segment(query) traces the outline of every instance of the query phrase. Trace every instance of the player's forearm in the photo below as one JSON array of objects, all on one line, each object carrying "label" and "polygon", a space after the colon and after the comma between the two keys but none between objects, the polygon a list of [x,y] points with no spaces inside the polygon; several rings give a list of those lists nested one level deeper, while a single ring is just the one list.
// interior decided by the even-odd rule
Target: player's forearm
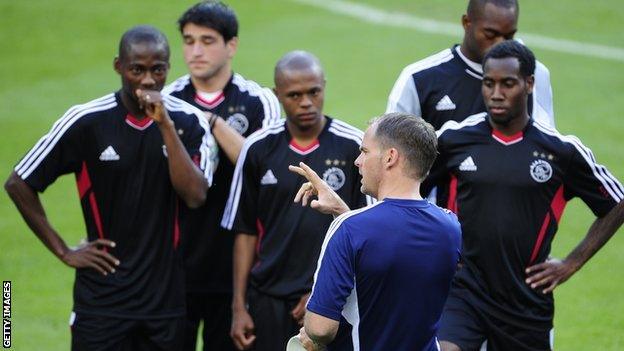
[{"label": "player's forearm", "polygon": [[304,323],[305,332],[319,350],[324,350],[327,345],[332,342],[336,335],[339,326],[339,322],[325,317],[310,311],[306,311]]},{"label": "player's forearm", "polygon": [[5,184],[5,189],[9,196],[16,206],[18,210],[29,227],[52,253],[60,259],[70,250],[62,239],[52,227],[48,221],[47,217],[39,198],[38,194],[14,172],[13,172]]},{"label": "player's forearm", "polygon": [[232,310],[246,309],[246,294],[249,274],[251,270],[255,256],[255,248],[257,241],[257,236],[240,233],[236,235],[234,246],[233,259],[233,293]]},{"label": "player's forearm", "polygon": [[224,152],[230,161],[234,164],[236,163],[245,139],[235,130],[227,124],[225,120],[219,117],[216,117],[214,124],[212,128],[212,133],[219,146]]},{"label": "player's forearm", "polygon": [[200,206],[205,202],[208,185],[207,181],[195,164],[194,164],[176,133],[175,127],[172,121],[169,119],[158,125],[162,135],[166,148],[169,168],[169,172],[172,184],[178,194],[190,208],[195,208]]},{"label": "player's forearm", "polygon": [[601,218],[596,219],[590,228],[586,236],[572,252],[567,256],[565,260],[573,265],[576,272],[611,238],[624,222],[624,200],[614,207],[608,214]]}]

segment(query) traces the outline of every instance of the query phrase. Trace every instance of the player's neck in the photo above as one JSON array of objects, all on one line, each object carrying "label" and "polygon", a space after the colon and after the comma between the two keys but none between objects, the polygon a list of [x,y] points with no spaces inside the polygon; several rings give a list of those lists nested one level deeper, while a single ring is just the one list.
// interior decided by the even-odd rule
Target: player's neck
[{"label": "player's neck", "polygon": [[516,117],[511,119],[508,123],[504,124],[495,123],[490,117],[489,121],[491,127],[498,132],[504,135],[511,136],[523,131],[526,127],[530,119],[526,110],[520,117]]},{"label": "player's neck", "polygon": [[233,73],[232,72],[230,64],[229,63],[225,66],[214,75],[207,78],[203,78],[191,76],[191,80],[196,90],[202,92],[210,93],[217,92],[223,90],[229,81]]},{"label": "player's neck", "polygon": [[460,45],[459,50],[464,57],[474,63],[481,64],[480,58],[475,54],[468,51],[467,48],[468,47],[465,42]]},{"label": "player's neck", "polygon": [[315,125],[305,129],[301,129],[294,124],[287,120],[286,125],[290,134],[292,138],[296,143],[302,147],[306,147],[310,145],[315,142],[327,123],[327,119],[323,116],[318,123],[315,124]]},{"label": "player's neck", "polygon": [[123,89],[120,92],[120,96],[122,103],[129,113],[137,119],[142,119],[146,117],[144,110],[140,106],[137,100],[133,96],[129,96]]},{"label": "player's neck", "polygon": [[378,190],[378,199],[391,198],[397,199],[420,200],[423,198],[420,194],[420,182],[414,180],[401,175],[390,177],[386,176],[381,181]]}]

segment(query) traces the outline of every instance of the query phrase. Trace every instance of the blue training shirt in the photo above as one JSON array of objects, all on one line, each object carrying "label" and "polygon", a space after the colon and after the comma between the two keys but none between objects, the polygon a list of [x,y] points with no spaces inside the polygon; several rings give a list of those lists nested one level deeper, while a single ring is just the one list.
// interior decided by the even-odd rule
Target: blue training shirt
[{"label": "blue training shirt", "polygon": [[[455,215],[424,200],[386,199],[367,207],[346,213],[335,219],[328,231],[322,248],[312,293],[307,307],[309,311],[340,322],[339,336],[328,348],[332,350],[429,350],[439,350],[436,336],[440,317],[460,255],[461,241],[461,228]],[[341,331],[351,329],[351,345],[340,340]]]}]

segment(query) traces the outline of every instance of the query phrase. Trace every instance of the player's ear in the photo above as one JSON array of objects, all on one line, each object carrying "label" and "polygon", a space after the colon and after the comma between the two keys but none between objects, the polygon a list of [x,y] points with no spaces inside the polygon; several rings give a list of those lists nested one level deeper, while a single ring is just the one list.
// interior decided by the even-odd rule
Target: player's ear
[{"label": "player's ear", "polygon": [[390,168],[391,167],[395,166],[398,162],[399,158],[399,154],[397,149],[395,148],[388,148],[385,152],[384,159],[386,167]]},{"label": "player's ear", "polygon": [[123,73],[122,72],[121,68],[121,64],[120,60],[118,56],[116,56],[113,61],[113,66],[115,71],[119,74]]},{"label": "player's ear", "polygon": [[461,20],[462,26],[466,32],[467,29],[468,31],[468,28],[471,23],[471,21],[467,14],[463,14]]},{"label": "player's ear", "polygon": [[226,44],[226,46],[228,50],[228,58],[232,59],[236,53],[237,52],[238,42],[238,37],[232,37]]},{"label": "player's ear", "polygon": [[526,85],[527,93],[529,93],[529,94],[533,92],[534,83],[535,81],[535,76],[533,75],[529,75],[531,76],[526,77],[525,82],[526,80]]}]

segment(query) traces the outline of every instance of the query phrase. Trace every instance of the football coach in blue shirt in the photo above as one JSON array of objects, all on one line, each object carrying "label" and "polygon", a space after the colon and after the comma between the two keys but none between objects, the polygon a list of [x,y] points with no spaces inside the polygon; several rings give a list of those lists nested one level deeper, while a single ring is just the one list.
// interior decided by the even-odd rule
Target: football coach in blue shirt
[{"label": "football coach in blue shirt", "polygon": [[304,164],[290,169],[305,176],[309,181],[303,185],[295,200],[305,205],[315,196],[309,205],[323,212],[339,214],[328,230],[320,255],[313,288],[300,337],[307,350],[439,350],[437,336],[438,323],[460,255],[461,228],[455,215],[424,200],[420,194],[420,184],[427,174],[436,156],[437,141],[433,127],[421,118],[402,113],[390,113],[373,120],[364,136],[359,155],[355,162],[362,176],[361,192],[381,200],[374,204],[351,212],[315,173]]}]

